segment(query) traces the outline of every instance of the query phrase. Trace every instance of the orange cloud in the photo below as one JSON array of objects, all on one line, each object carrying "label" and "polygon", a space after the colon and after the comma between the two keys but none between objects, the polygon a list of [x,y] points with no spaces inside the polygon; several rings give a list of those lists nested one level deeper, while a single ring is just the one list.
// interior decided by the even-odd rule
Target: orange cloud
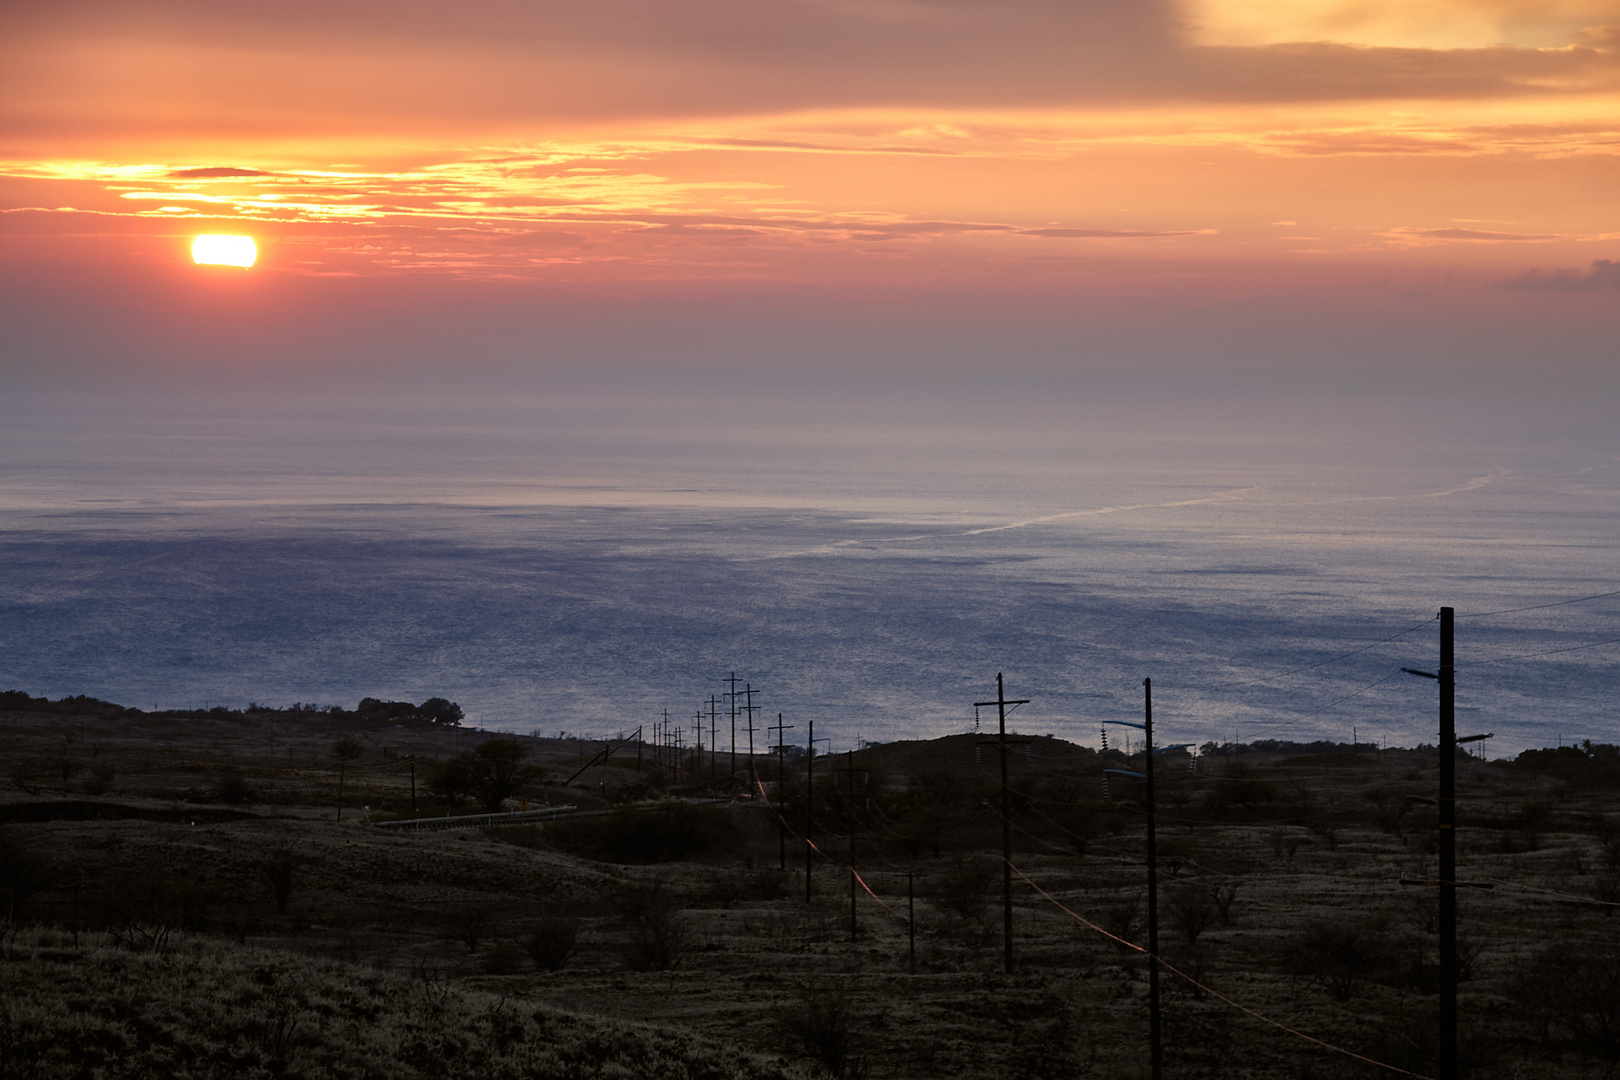
[{"label": "orange cloud", "polygon": [[[608,0],[596,4],[487,0],[452,6],[426,0],[299,0],[249,7],[191,0],[61,0],[0,8],[0,271],[30,281],[40,265],[131,269],[106,289],[133,288],[134,268],[175,267],[178,306],[218,303],[223,288],[322,298],[321,282],[390,281],[367,303],[413,305],[452,282],[470,307],[479,290],[695,288],[737,298],[756,288],[838,298],[853,311],[877,295],[1035,296],[1058,309],[1105,301],[1154,321],[1153,304],[1175,302],[1184,313],[1237,304],[1379,304],[1345,283],[1446,275],[1447,288],[1531,307],[1552,291],[1599,294],[1597,287],[1525,286],[1507,295],[1491,283],[1522,278],[1527,243],[1547,265],[1585,265],[1618,255],[1611,210],[1620,172],[1620,7],[1610,0],[1428,0],[1415,4],[1302,0],[1282,11],[1268,0],[1209,0],[1194,7],[1157,0]],[[180,261],[198,231],[244,232],[261,242],[251,281],[192,286]]]}]

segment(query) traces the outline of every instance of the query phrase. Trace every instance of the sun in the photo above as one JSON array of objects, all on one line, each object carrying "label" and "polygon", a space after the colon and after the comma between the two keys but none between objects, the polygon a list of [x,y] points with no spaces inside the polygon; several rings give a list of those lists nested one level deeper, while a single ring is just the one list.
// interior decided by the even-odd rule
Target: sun
[{"label": "sun", "polygon": [[197,264],[214,264],[247,267],[253,266],[256,260],[257,250],[254,240],[247,236],[206,234],[195,237],[192,247],[192,257]]}]

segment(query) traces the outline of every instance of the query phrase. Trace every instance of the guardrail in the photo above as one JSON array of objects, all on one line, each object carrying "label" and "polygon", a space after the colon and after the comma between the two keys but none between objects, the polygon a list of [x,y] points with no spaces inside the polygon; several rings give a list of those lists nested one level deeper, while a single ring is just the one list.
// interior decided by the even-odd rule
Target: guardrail
[{"label": "guardrail", "polygon": [[679,804],[692,805],[732,804],[740,800],[729,798],[689,798],[680,800],[662,800],[651,803],[634,804],[605,809],[583,810],[573,805],[553,806],[524,811],[490,813],[374,822],[372,827],[412,831],[425,831],[459,829],[482,829],[571,817],[605,816],[628,811],[645,811],[668,810]]},{"label": "guardrail", "polygon": [[575,805],[545,807],[532,810],[398,820],[380,821],[373,823],[376,828],[394,829],[411,831],[486,828],[544,820],[569,814],[577,810]]}]

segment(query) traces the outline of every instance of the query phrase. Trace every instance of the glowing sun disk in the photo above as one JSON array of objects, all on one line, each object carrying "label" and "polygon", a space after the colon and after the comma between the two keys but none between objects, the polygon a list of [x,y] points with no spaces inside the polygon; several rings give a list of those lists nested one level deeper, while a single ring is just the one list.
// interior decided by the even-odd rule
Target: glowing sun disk
[{"label": "glowing sun disk", "polygon": [[192,246],[193,261],[199,264],[213,264],[249,267],[255,264],[257,252],[254,240],[247,236],[205,234],[196,237]]}]

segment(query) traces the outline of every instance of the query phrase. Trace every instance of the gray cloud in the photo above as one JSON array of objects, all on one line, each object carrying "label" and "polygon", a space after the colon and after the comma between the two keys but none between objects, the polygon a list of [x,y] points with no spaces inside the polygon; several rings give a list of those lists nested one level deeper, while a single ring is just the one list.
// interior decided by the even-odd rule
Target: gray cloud
[{"label": "gray cloud", "polygon": [[1498,283],[1498,287],[1503,288],[1537,291],[1570,292],[1599,291],[1620,291],[1620,263],[1606,259],[1593,261],[1590,271],[1584,273],[1569,269],[1556,269],[1550,272],[1533,269],[1516,277]]},{"label": "gray cloud", "polygon": [[1310,43],[1253,47],[1194,47],[1185,41],[1180,6],[1170,0],[709,0],[599,0],[591,5],[550,0],[484,0],[452,6],[426,0],[294,0],[278,5],[223,5],[211,0],[62,0],[0,15],[0,31],[17,63],[18,103],[37,97],[50,117],[64,92],[117,101],[152,93],[150,76],[140,68],[95,75],[93,88],[53,84],[52,70],[29,69],[29,58],[78,49],[81,42],[128,39],[135,48],[156,43],[197,52],[206,62],[166,71],[161,82],[175,99],[211,103],[240,128],[259,112],[319,108],[324,115],[429,119],[732,113],[847,106],[993,107],[1163,100],[1264,101],[1479,97],[1558,94],[1620,86],[1620,52],[1609,37],[1594,33],[1570,48],[1415,49]]}]

